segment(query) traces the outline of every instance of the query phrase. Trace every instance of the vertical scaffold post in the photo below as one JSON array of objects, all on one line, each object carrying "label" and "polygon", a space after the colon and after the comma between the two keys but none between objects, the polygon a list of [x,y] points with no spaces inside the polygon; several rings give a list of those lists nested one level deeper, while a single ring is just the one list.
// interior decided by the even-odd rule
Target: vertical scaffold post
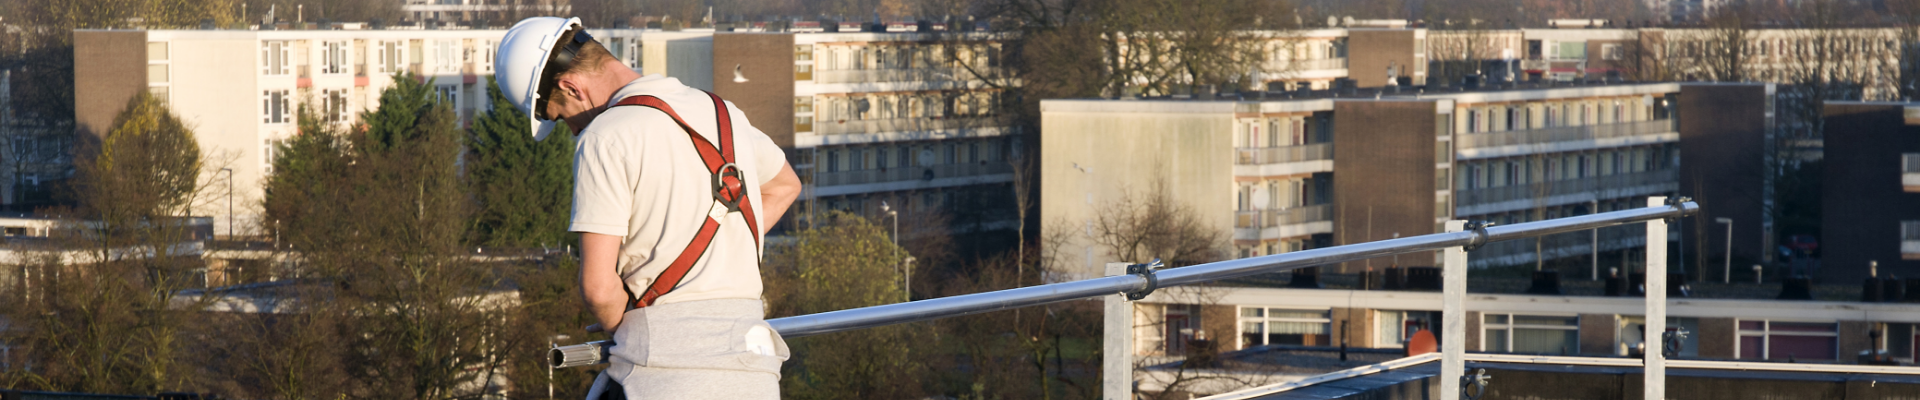
[{"label": "vertical scaffold post", "polygon": [[[1466,338],[1466,312],[1464,308],[1464,300],[1467,290],[1467,273],[1468,265],[1465,247],[1447,247],[1443,252],[1442,266],[1443,272],[1443,299],[1441,343],[1442,359],[1440,380],[1441,384],[1441,399],[1446,400],[1459,400],[1461,386],[1460,377],[1464,376],[1464,338]],[[1459,232],[1466,228],[1466,220],[1452,220],[1445,223],[1445,227],[1448,232]]]},{"label": "vertical scaffold post", "polygon": [[[1655,219],[1646,221],[1645,282],[1645,328],[1642,339],[1644,344],[1644,400],[1664,400],[1664,378],[1665,372],[1663,350],[1666,316],[1667,276],[1667,251],[1668,227],[1665,219]],[[1648,199],[1648,206],[1655,207],[1666,205],[1667,198],[1663,196],[1653,196]]]},{"label": "vertical scaffold post", "polygon": [[[1134,315],[1133,306],[1125,293],[1104,296],[1104,330],[1102,350],[1102,378],[1101,391],[1103,400],[1132,400],[1133,375],[1132,370],[1132,339],[1134,324]],[[1108,263],[1105,268],[1105,276],[1117,276],[1127,274],[1128,263]]]}]

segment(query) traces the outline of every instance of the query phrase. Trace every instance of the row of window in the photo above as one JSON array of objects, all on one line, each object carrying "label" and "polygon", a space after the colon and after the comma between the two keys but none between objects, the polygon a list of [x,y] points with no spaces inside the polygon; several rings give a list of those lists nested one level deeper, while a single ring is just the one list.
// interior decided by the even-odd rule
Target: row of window
[{"label": "row of window", "polygon": [[989,116],[1010,105],[1004,103],[1009,99],[995,91],[929,91],[927,92],[862,94],[846,96],[796,97],[795,104],[796,123],[807,127],[796,131],[811,131],[815,120],[838,122],[846,121]]},{"label": "row of window", "polygon": [[307,67],[305,57],[296,57],[295,50],[305,51],[308,45],[317,47],[317,62],[313,66],[315,72],[324,75],[392,74],[406,69],[413,64],[422,64],[432,70],[416,71],[420,73],[445,74],[463,73],[463,67],[472,63],[475,74],[492,74],[495,48],[491,40],[472,41],[467,39],[357,40],[305,41],[274,40],[261,42],[259,63],[262,75],[281,76],[294,74],[296,66]]},{"label": "row of window", "polygon": [[1677,164],[1677,150],[1667,146],[1653,146],[1582,153],[1564,153],[1490,160],[1462,161],[1457,164],[1461,172],[1457,182],[1459,190],[1468,190],[1523,185],[1535,183],[1588,178],[1611,175],[1669,169]]},{"label": "row of window", "polygon": [[1299,115],[1295,116],[1242,119],[1235,125],[1234,144],[1235,148],[1252,148],[1294,146],[1330,141],[1331,119],[1325,115],[1309,116]]},{"label": "row of window", "polygon": [[1237,185],[1236,210],[1283,209],[1298,207],[1316,203],[1315,198],[1325,196],[1319,193],[1328,189],[1325,182],[1307,178],[1296,177],[1284,179],[1270,179],[1259,182],[1244,182]]},{"label": "row of window", "polygon": [[[313,101],[317,102],[314,112],[318,112],[323,121],[333,123],[347,123],[353,120],[354,113],[358,110],[350,99],[359,98],[364,102],[364,88],[339,88],[335,89],[320,89]],[[294,113],[297,102],[291,89],[278,89],[261,91],[261,120],[263,124],[279,125],[296,123]],[[462,117],[467,116],[468,112],[460,101],[463,92],[467,90],[475,90],[462,84],[435,85],[434,95],[437,100],[454,105],[455,114]]]},{"label": "row of window", "polygon": [[828,149],[821,151],[819,170],[825,172],[860,171],[907,167],[929,167],[937,165],[995,162],[1005,161],[1002,153],[1001,142],[989,139],[983,140],[959,140],[928,143]]},{"label": "row of window", "polygon": [[1667,105],[1661,98],[1650,103],[1641,97],[1627,97],[1608,100],[1594,100],[1551,102],[1538,102],[1515,106],[1507,105],[1464,108],[1462,131],[1466,133],[1480,133],[1616,123],[1656,119],[1665,115],[1656,109]]},{"label": "row of window", "polygon": [[815,45],[803,44],[795,46],[795,61],[801,64],[811,63],[814,68],[823,71],[842,70],[905,69],[944,68],[955,67],[953,60],[967,60],[972,67],[998,67],[1002,59],[1001,46],[996,43],[949,44],[919,43],[887,44],[866,43],[853,45]]}]

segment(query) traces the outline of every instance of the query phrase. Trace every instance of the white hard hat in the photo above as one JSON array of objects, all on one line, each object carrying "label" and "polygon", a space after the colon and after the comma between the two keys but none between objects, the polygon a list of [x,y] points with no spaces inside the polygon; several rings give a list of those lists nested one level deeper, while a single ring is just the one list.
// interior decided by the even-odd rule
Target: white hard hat
[{"label": "white hard hat", "polygon": [[[542,120],[540,110],[544,108],[542,94],[551,89],[553,77],[545,72],[551,67],[565,71],[582,44],[593,39],[586,33],[578,18],[535,17],[522,20],[511,27],[502,39],[496,52],[495,79],[503,94],[518,108],[529,115],[532,134],[536,141],[544,140],[556,125],[554,121]],[[558,43],[570,32],[575,34],[568,43]]]}]

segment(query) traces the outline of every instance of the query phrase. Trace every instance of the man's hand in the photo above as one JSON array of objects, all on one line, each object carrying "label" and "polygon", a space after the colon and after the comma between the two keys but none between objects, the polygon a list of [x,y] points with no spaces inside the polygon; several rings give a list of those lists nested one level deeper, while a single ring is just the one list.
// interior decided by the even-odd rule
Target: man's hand
[{"label": "man's hand", "polygon": [[[617,261],[623,238],[610,235],[582,232],[581,237],[582,263],[580,271],[580,287],[586,306],[600,323],[596,325],[609,333],[616,331],[622,320],[627,304],[627,294],[624,281],[617,272]],[[587,331],[594,332],[594,327],[590,326]]]},{"label": "man's hand", "polygon": [[759,217],[763,220],[759,226],[763,231],[769,229],[781,219],[787,210],[800,194],[802,189],[801,182],[789,164],[783,166],[781,171],[772,179],[762,184],[760,188],[762,211],[765,215]]}]

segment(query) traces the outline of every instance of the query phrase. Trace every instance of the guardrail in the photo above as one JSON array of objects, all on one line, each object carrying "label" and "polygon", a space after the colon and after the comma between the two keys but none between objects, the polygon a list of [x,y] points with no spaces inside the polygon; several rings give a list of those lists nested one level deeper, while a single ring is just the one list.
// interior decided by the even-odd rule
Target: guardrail
[{"label": "guardrail", "polygon": [[1497,132],[1471,133],[1458,134],[1458,149],[1531,144],[1566,141],[1599,139],[1643,135],[1650,135],[1676,132],[1671,119],[1653,120],[1591,125],[1569,126]]},{"label": "guardrail", "polygon": [[1328,204],[1316,205],[1279,209],[1236,211],[1236,228],[1269,228],[1287,225],[1332,220],[1332,207]]},{"label": "guardrail", "polygon": [[[1128,274],[1090,279],[796,316],[768,320],[769,324],[786,339],[938,319],[1119,294],[1139,299],[1159,288],[1209,282],[1380,257],[1440,250],[1457,247],[1472,249],[1488,243],[1691,215],[1699,209],[1697,204],[1686,201],[1673,204],[1500,226],[1484,226],[1464,231],[1439,233],[1210,263],[1172,269],[1154,269],[1149,265],[1137,265]],[[596,341],[577,345],[557,346],[550,351],[550,366],[557,368],[584,366],[606,363],[610,341]]]},{"label": "guardrail", "polygon": [[[1666,185],[1677,185],[1677,169],[1656,170],[1607,175],[1565,180],[1560,180],[1487,188],[1456,190],[1457,204],[1463,207],[1518,200],[1532,200],[1540,202],[1539,206],[1561,205],[1551,202],[1552,197],[1584,193],[1602,192],[1601,199],[1638,195],[1649,195],[1667,192]],[[1625,192],[1635,189],[1642,192]],[[1582,199],[1577,203],[1586,203]]]},{"label": "guardrail", "polygon": [[1333,148],[1332,143],[1322,143],[1305,145],[1255,148],[1236,148],[1236,165],[1255,165],[1324,160],[1332,160]]},{"label": "guardrail", "polygon": [[987,161],[978,163],[967,163],[936,165],[925,167],[900,167],[854,171],[821,172],[815,173],[813,185],[823,187],[875,183],[921,180],[927,181],[944,178],[987,176],[1012,173],[1011,165],[1003,161]]},{"label": "guardrail", "polygon": [[922,132],[1007,127],[1012,123],[1008,117],[983,117],[923,118],[905,118],[854,120],[826,120],[816,119],[813,125],[814,133],[821,135],[870,134],[898,132]]}]

